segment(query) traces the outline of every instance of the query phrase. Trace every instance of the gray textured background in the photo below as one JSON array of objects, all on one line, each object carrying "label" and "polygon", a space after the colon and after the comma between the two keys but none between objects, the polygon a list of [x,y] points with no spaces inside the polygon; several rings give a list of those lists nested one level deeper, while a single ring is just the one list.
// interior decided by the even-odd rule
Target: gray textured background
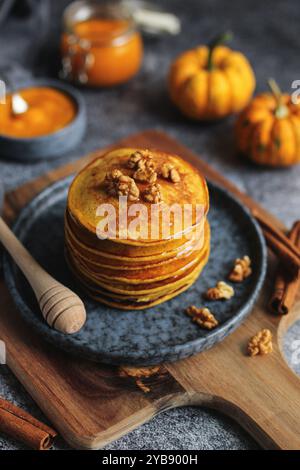
[{"label": "gray textured background", "polygon": [[[94,149],[104,146],[130,133],[152,127],[164,130],[178,138],[224,174],[243,190],[252,196],[289,225],[299,216],[300,194],[300,167],[284,170],[271,170],[261,169],[239,159],[233,150],[232,119],[211,125],[203,125],[190,123],[181,118],[170,104],[166,94],[165,77],[172,58],[179,52],[194,45],[208,41],[216,34],[228,28],[232,29],[235,35],[232,46],[242,50],[252,62],[257,78],[257,91],[265,90],[267,77],[274,76],[283,89],[290,90],[292,80],[300,79],[299,56],[299,40],[300,8],[296,0],[276,0],[262,2],[258,0],[235,1],[217,0],[165,0],[155,3],[164,5],[178,14],[182,21],[183,30],[180,36],[146,41],[145,58],[141,73],[128,84],[111,90],[83,90],[88,109],[88,130],[83,143],[74,151],[55,160],[29,165],[0,160],[0,175],[7,189],[15,187],[21,183],[67,161],[75,159]],[[107,448],[112,449],[252,449],[257,447],[253,440],[241,430],[239,426],[220,414],[197,408],[185,408],[167,412]],[[38,76],[56,76],[58,63],[58,46],[61,12],[67,1],[51,0],[51,23],[46,42],[38,57],[34,57],[31,45],[33,26],[12,21],[1,28],[0,39],[2,46],[0,52],[0,65],[6,61],[14,60],[29,68]],[[31,399],[5,366],[0,366],[0,394],[28,410],[37,417],[44,419]],[[288,335],[286,350],[289,357],[291,340],[300,338],[300,326],[298,323]],[[5,438],[0,438],[0,449],[22,449],[21,445]],[[67,448],[66,444],[60,440],[55,448]],[[300,373],[299,364],[295,369]]]}]

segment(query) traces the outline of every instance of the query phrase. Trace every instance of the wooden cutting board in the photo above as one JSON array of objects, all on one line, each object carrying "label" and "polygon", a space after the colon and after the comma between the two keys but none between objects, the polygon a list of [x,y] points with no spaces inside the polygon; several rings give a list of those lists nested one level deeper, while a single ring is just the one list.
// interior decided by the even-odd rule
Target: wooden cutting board
[{"label": "wooden cutting board", "polygon": [[[182,361],[152,369],[132,369],[126,372],[118,367],[102,366],[66,355],[46,344],[24,324],[17,312],[2,280],[0,284],[0,337],[7,344],[7,364],[60,433],[75,448],[99,448],[127,433],[160,412],[169,408],[186,405],[203,405],[222,411],[238,421],[264,448],[300,449],[300,379],[290,370],[282,356],[282,341],[287,328],[300,317],[300,296],[292,313],[282,318],[271,316],[264,308],[268,293],[268,285],[264,287],[264,292],[249,318],[231,335],[212,349]],[[115,145],[155,148],[176,153],[184,157],[196,166],[209,178],[230,190],[246,204],[258,207],[256,203],[236,188],[189,150],[165,134],[155,131],[147,131],[122,140]],[[80,169],[104,149],[51,172],[6,195],[4,213],[6,220],[11,221],[25,204],[47,185]],[[274,337],[274,351],[270,356],[250,358],[245,353],[248,339],[262,328],[270,328]],[[284,229],[281,223],[261,208],[259,208],[266,218]]]}]

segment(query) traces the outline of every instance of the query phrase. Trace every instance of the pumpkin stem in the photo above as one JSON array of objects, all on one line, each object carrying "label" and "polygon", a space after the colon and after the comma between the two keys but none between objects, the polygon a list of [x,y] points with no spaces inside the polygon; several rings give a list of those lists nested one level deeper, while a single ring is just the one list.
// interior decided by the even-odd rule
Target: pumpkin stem
[{"label": "pumpkin stem", "polygon": [[275,117],[279,118],[283,118],[287,116],[289,112],[287,106],[283,103],[282,94],[281,90],[276,81],[272,78],[268,79],[268,84],[271,90],[276,101]]},{"label": "pumpkin stem", "polygon": [[218,36],[208,44],[209,52],[208,50],[207,69],[211,71],[214,67],[213,62],[213,55],[214,49],[218,46],[227,42],[231,41],[233,37],[232,31],[228,31]]}]

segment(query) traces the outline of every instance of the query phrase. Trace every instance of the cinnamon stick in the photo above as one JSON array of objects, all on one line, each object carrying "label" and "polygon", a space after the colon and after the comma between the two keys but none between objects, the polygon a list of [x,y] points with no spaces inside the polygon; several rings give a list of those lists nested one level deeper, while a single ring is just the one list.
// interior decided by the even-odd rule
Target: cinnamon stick
[{"label": "cinnamon stick", "polygon": [[271,234],[279,240],[295,257],[299,262],[300,260],[300,252],[299,248],[295,246],[287,236],[279,229],[267,222],[258,212],[254,211],[255,217],[258,221],[264,230]]},{"label": "cinnamon stick", "polygon": [[[290,275],[287,272],[284,265],[280,262],[275,282],[274,291],[271,296],[269,306],[271,311],[277,314],[282,315],[288,314],[294,303],[297,295],[300,289],[300,270],[298,271],[298,275],[294,278],[291,279]],[[290,230],[289,239],[294,245],[300,249],[300,221],[295,222],[291,231]]]},{"label": "cinnamon stick", "polygon": [[284,265],[290,274],[293,279],[297,278],[300,267],[300,248],[294,245],[288,237],[280,230],[268,222],[255,210],[253,210],[253,214],[256,219],[259,223],[262,229],[267,243],[271,250],[277,255],[280,260]]},{"label": "cinnamon stick", "polygon": [[52,446],[54,438],[58,435],[55,431],[46,425],[34,418],[30,414],[9,402],[9,401],[0,398],[0,431],[36,450],[47,450]]}]

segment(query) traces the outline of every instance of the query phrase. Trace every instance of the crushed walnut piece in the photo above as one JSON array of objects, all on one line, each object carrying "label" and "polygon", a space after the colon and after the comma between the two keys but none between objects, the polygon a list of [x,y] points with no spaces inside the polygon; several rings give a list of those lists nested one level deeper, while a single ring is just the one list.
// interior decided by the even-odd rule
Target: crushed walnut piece
[{"label": "crushed walnut piece", "polygon": [[107,193],[112,196],[128,196],[128,200],[135,201],[139,199],[140,192],[133,178],[123,174],[120,170],[114,168],[111,172],[107,174],[105,180]]},{"label": "crushed walnut piece", "polygon": [[136,170],[133,175],[134,179],[140,182],[144,182],[153,183],[157,180],[157,173],[156,173],[152,155],[149,150],[140,150],[142,151],[137,151],[133,153],[130,157],[128,161],[128,167]]},{"label": "crushed walnut piece", "polygon": [[133,175],[133,178],[138,181],[141,182],[155,183],[157,179],[157,174],[155,170],[152,167],[148,161],[139,163],[139,166]]},{"label": "crushed walnut piece", "polygon": [[270,353],[273,351],[272,338],[272,334],[269,329],[264,329],[260,331],[257,334],[251,338],[248,344],[248,354],[251,356],[261,355],[265,355]]},{"label": "crushed walnut piece", "polygon": [[146,378],[158,373],[160,368],[159,366],[146,367],[142,368],[138,368],[126,366],[123,366],[119,368],[119,373],[121,377],[127,376],[137,378],[146,377]]},{"label": "crushed walnut piece", "polygon": [[235,282],[241,282],[249,276],[250,276],[252,272],[251,265],[251,261],[249,257],[250,256],[244,256],[242,259],[238,258],[235,261],[234,267],[228,277],[229,280]]},{"label": "crushed walnut piece", "polygon": [[166,163],[162,165],[161,171],[161,175],[163,178],[171,180],[173,183],[177,183],[180,182],[180,175],[177,169],[175,168],[173,164],[169,163]]},{"label": "crushed walnut piece", "polygon": [[138,168],[138,163],[142,160],[147,160],[152,161],[152,157],[153,159],[151,152],[148,150],[138,150],[136,151],[130,155],[128,162],[128,167],[132,169],[134,169]]},{"label": "crushed walnut piece", "polygon": [[154,183],[147,186],[147,187],[143,193],[143,197],[146,202],[148,202],[156,204],[162,201],[161,188],[159,184]]},{"label": "crushed walnut piece", "polygon": [[193,322],[197,323],[202,328],[210,330],[214,328],[218,325],[218,321],[210,311],[207,307],[202,308],[198,308],[192,305],[193,306],[189,306],[186,310],[186,314],[191,317]]},{"label": "crushed walnut piece", "polygon": [[142,378],[148,378],[160,372],[160,368],[159,366],[155,366],[146,368],[137,368],[123,366],[119,368],[119,375],[122,377],[129,377],[135,379],[135,382],[138,387],[145,393],[149,393],[151,390],[149,386],[144,384]]},{"label": "crushed walnut piece", "polygon": [[234,289],[229,285],[223,281],[219,281],[216,286],[217,287],[209,288],[205,294],[205,298],[209,300],[225,300],[229,299],[234,296]]}]

